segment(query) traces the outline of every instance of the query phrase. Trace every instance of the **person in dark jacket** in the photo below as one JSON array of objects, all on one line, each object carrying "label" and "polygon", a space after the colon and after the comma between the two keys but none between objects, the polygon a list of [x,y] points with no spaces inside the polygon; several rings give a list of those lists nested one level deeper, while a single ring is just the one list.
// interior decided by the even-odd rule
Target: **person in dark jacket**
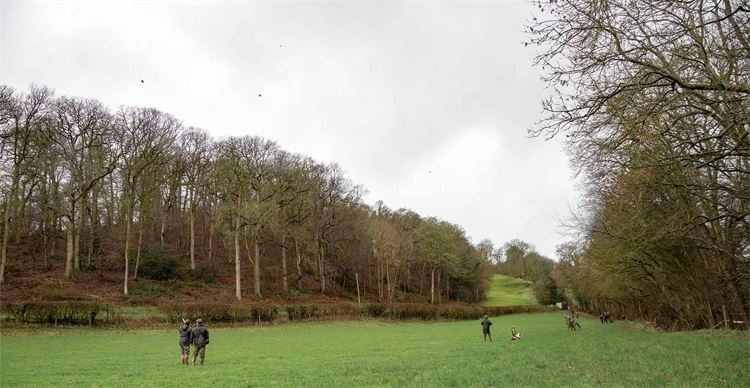
[{"label": "person in dark jacket", "polygon": [[481,322],[483,334],[484,335],[484,339],[486,342],[488,337],[490,338],[489,339],[492,343],[492,338],[490,332],[490,327],[493,323],[489,320],[487,315],[485,315],[483,321]]},{"label": "person in dark jacket", "polygon": [[196,319],[196,327],[193,328],[192,333],[192,342],[194,347],[193,356],[193,365],[195,365],[196,360],[199,355],[200,357],[200,363],[201,367],[204,363],[205,353],[205,348],[209,343],[209,332],[207,328],[203,325],[202,319]]},{"label": "person in dark jacket", "polygon": [[179,344],[181,351],[181,363],[188,366],[189,362],[190,348],[192,340],[192,329],[190,326],[190,319],[183,319],[183,324],[179,328]]}]

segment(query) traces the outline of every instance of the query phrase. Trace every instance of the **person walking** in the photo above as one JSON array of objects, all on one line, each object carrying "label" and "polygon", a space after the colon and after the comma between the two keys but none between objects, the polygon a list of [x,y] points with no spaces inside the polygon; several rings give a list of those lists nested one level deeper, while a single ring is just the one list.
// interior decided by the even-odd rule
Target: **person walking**
[{"label": "person walking", "polygon": [[179,344],[181,351],[181,364],[189,365],[189,361],[190,349],[192,337],[192,329],[190,326],[190,319],[182,319],[183,324],[179,328]]},{"label": "person walking", "polygon": [[484,341],[486,342],[488,337],[492,343],[492,339],[490,331],[490,327],[493,323],[488,319],[488,315],[484,315],[484,319],[481,323],[484,337]]},{"label": "person walking", "polygon": [[209,332],[207,328],[203,325],[202,319],[196,319],[196,327],[193,328],[192,333],[192,342],[194,347],[193,354],[193,365],[195,365],[197,357],[200,356],[200,365],[203,366],[205,357],[205,349],[209,342]]}]

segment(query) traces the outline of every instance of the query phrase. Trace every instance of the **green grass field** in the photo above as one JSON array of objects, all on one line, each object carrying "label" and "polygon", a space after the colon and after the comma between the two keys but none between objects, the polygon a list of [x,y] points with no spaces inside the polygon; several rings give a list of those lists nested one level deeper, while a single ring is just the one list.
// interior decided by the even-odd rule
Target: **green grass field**
[{"label": "green grass field", "polygon": [[[4,328],[0,341],[0,387],[31,386],[275,386],[577,386],[609,385],[642,386],[676,385],[681,386],[750,386],[750,347],[747,340],[734,333],[665,333],[645,331],[633,324],[621,322],[604,325],[593,319],[583,319],[583,329],[575,333],[564,330],[562,313],[505,316],[492,319],[495,342],[483,342],[479,321],[428,323],[388,323],[376,321],[283,324],[265,327],[231,328],[211,328],[211,339],[204,368],[180,366],[176,329],[118,331],[83,329],[45,329],[34,331]],[[509,334],[512,324],[520,329],[524,340],[511,342]]]},{"label": "green grass field", "polygon": [[491,280],[491,286],[487,293],[487,298],[483,305],[488,306],[500,306],[523,305],[532,305],[537,303],[530,288],[530,283],[521,279],[495,274]]}]

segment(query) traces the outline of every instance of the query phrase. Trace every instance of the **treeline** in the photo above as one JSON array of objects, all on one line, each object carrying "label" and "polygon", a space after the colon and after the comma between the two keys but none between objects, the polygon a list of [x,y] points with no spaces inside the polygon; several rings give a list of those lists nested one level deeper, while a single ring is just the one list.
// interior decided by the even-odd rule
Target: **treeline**
[{"label": "treeline", "polygon": [[60,276],[70,280],[79,270],[122,270],[123,293],[128,295],[128,283],[144,275],[156,278],[171,278],[181,271],[218,280],[222,274],[231,274],[237,300],[243,298],[243,279],[251,278],[253,296],[261,298],[268,289],[280,292],[305,288],[304,279],[322,294],[332,285],[348,293],[390,303],[411,293],[435,304],[444,298],[472,302],[483,299],[490,266],[459,226],[433,218],[425,218],[409,210],[392,211],[380,203],[375,209],[362,202],[363,188],[353,184],[336,164],[322,164],[308,157],[283,150],[273,141],[252,135],[215,140],[203,129],[187,127],[172,115],[152,108],[122,107],[113,111],[94,99],[60,96],[45,87],[31,86],[28,92],[21,92],[0,85],[0,164],[2,199],[2,260],[0,264],[0,281],[6,281],[8,263],[49,268],[55,259],[64,257],[65,269]]},{"label": "treeline", "polygon": [[574,163],[584,178],[586,200],[573,223],[581,237],[557,248],[560,262],[554,272],[558,285],[572,290],[578,303],[592,312],[610,311],[618,317],[642,318],[670,328],[747,327],[750,320],[750,43],[750,6],[747,1],[694,1],[664,2],[569,0],[549,3],[547,13],[529,26],[530,43],[543,49],[536,59],[553,94],[542,104],[548,114],[533,133],[546,136],[564,135]]}]

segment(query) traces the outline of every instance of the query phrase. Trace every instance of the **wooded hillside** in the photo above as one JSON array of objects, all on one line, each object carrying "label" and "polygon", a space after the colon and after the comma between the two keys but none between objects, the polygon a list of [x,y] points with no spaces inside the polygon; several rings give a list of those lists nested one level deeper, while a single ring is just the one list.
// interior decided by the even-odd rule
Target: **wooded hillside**
[{"label": "wooded hillside", "polygon": [[[379,202],[375,209],[362,202],[363,188],[352,183],[337,164],[322,164],[304,155],[287,152],[271,140],[247,135],[215,140],[204,130],[183,125],[176,117],[153,108],[121,107],[113,111],[95,99],[55,95],[48,87],[32,86],[25,92],[0,85],[0,183],[2,219],[2,261],[0,265],[0,282],[12,282],[15,273],[32,268],[43,271],[64,262],[57,277],[75,283],[78,271],[120,274],[123,294],[128,295],[130,283],[142,277],[161,280],[176,279],[181,276],[210,281],[231,280],[237,300],[249,295],[260,298],[270,292],[283,293],[304,288],[303,279],[323,295],[333,286],[355,295],[358,285],[361,293],[390,303],[408,293],[435,302],[441,298],[472,302],[483,299],[489,274],[489,262],[470,241],[460,226],[404,209],[392,211]],[[249,277],[252,287],[243,287]]]}]

